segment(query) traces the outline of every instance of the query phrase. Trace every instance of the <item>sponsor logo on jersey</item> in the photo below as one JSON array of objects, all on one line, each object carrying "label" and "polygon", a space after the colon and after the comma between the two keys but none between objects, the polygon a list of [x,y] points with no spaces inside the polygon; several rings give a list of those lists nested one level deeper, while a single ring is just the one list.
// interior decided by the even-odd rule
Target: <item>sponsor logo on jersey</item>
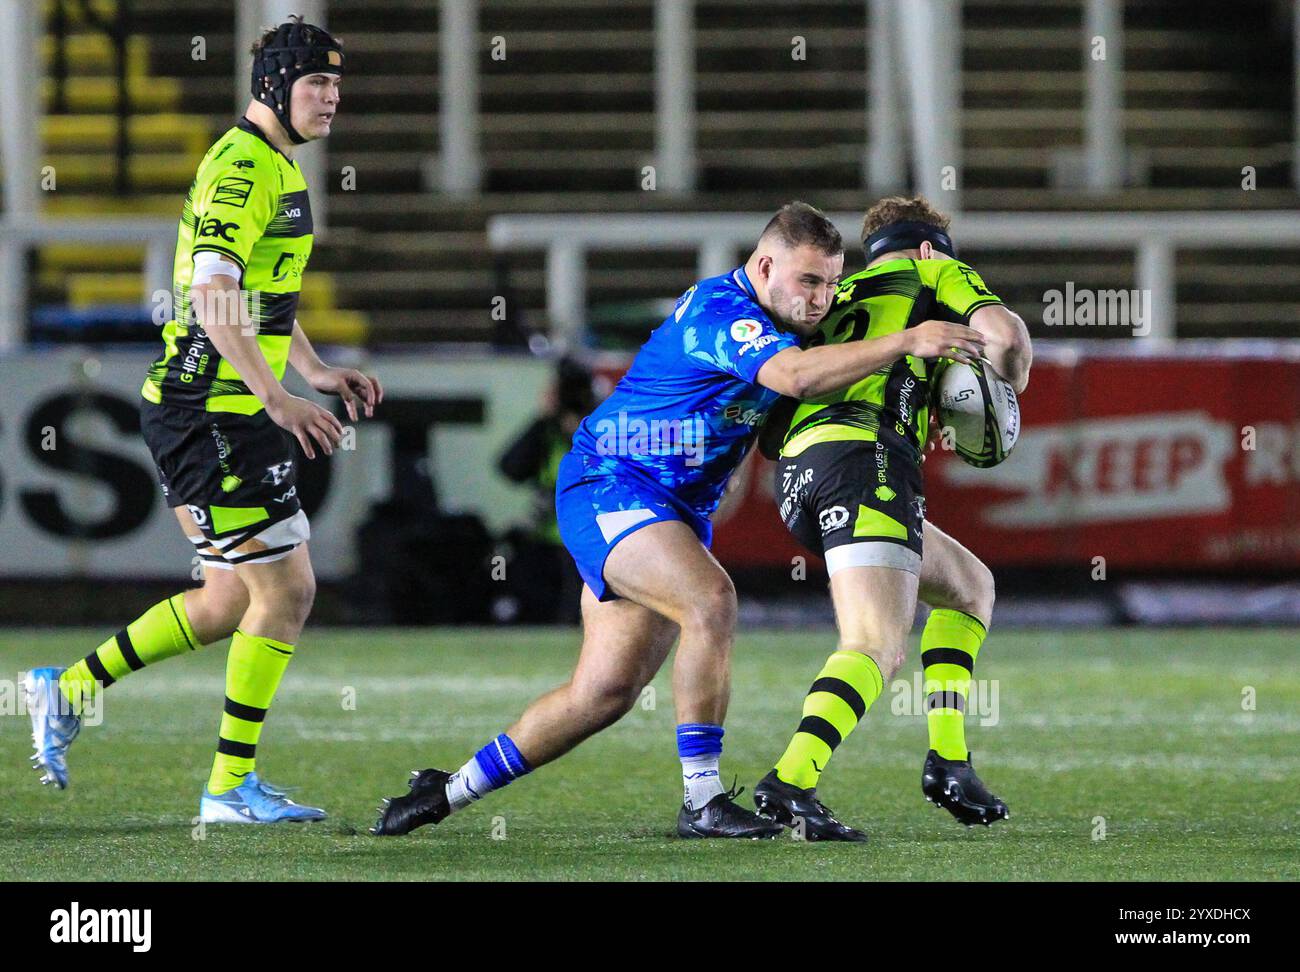
[{"label": "sponsor logo on jersey", "polygon": [[291,219],[300,217],[302,212],[300,207],[296,207],[284,210],[282,214],[283,217]]},{"label": "sponsor logo on jersey", "polygon": [[740,319],[731,323],[730,334],[733,340],[743,343],[748,342],[758,337],[762,331],[762,326],[758,321],[751,319]]},{"label": "sponsor logo on jersey", "polygon": [[297,492],[296,484],[279,497],[274,497],[274,501],[277,503],[283,503],[295,497],[296,497]]},{"label": "sponsor logo on jersey", "polygon": [[204,221],[198,235],[202,238],[211,237],[219,238],[228,242],[234,243],[235,239],[228,232],[240,229],[240,224],[233,222],[224,222],[215,217],[210,217]]},{"label": "sponsor logo on jersey", "polygon": [[253,184],[252,180],[237,176],[227,176],[218,181],[214,190],[213,203],[238,208],[243,208],[248,200]]},{"label": "sponsor logo on jersey", "polygon": [[850,517],[849,511],[844,506],[833,506],[819,512],[819,524],[823,535],[846,526]]},{"label": "sponsor logo on jersey", "polygon": [[904,423],[910,424],[913,417],[912,412],[911,395],[917,386],[916,381],[910,374],[901,385],[899,392],[898,405],[899,414]]},{"label": "sponsor logo on jersey", "polygon": [[282,251],[272,270],[272,282],[281,282],[290,277],[300,277],[305,269],[307,258],[305,254],[298,254],[288,251]]},{"label": "sponsor logo on jersey", "polygon": [[757,350],[776,342],[778,339],[778,335],[769,333],[752,340],[745,342],[738,350],[738,356],[744,356],[748,351]]},{"label": "sponsor logo on jersey", "polygon": [[250,169],[254,167],[254,162],[250,160],[238,160],[233,163],[234,166],[244,169]]},{"label": "sponsor logo on jersey", "polygon": [[752,407],[746,407],[747,403],[734,403],[725,407],[723,411],[724,418],[747,426],[753,427],[761,422],[765,414],[762,410]]}]

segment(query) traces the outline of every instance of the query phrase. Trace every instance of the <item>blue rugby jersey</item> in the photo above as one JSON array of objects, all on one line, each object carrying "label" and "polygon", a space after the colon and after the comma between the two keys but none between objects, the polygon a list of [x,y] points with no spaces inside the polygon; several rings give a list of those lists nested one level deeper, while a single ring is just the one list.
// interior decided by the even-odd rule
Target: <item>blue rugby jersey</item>
[{"label": "blue rugby jersey", "polygon": [[756,301],[755,290],[742,268],[698,282],[679,298],[673,311],[651,335],[609,398],[581,423],[573,438],[573,452],[582,457],[588,474],[639,477],[661,486],[703,518],[712,515],[731,474],[743,459],[769,409],[781,396],[755,382],[761,365],[779,351],[800,345],[796,334],[779,330]]}]

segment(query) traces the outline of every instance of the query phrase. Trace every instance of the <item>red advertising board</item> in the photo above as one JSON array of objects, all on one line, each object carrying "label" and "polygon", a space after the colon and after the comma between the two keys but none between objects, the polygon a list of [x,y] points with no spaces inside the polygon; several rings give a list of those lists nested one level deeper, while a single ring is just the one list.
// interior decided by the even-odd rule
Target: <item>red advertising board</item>
[{"label": "red advertising board", "polygon": [[[977,470],[941,448],[930,452],[924,465],[928,517],[993,566],[1071,565],[1104,556],[1108,567],[1169,571],[1300,567],[1300,352],[1294,344],[1184,343],[1162,352],[1143,353],[1128,341],[1115,350],[1079,351],[1047,347],[1043,342],[1021,405],[1023,430],[1013,454],[999,467]],[[715,554],[732,567],[789,566],[791,557],[805,552],[784,531],[773,500],[772,464],[753,454],[737,475],[733,495],[715,519]]]}]

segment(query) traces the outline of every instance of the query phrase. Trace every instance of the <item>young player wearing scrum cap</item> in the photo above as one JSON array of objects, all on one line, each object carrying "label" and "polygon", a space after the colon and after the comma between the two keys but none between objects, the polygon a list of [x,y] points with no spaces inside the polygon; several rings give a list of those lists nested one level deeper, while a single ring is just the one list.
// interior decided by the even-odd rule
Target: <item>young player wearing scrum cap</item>
[{"label": "young player wearing scrum cap", "polygon": [[164,354],[152,365],[142,389],[142,431],[157,466],[162,492],[206,568],[203,586],[161,601],[70,668],[38,668],[28,676],[27,688],[36,752],[32,759],[46,783],[67,787],[66,751],[80,730],[85,699],[142,667],[232,636],[227,662],[226,695],[215,759],[200,801],[200,817],[207,822],[263,823],[324,818],[324,811],[295,804],[257,776],[254,756],[264,719],[313,603],[315,584],[306,544],[311,532],[297,494],[294,439],[309,459],[340,444],[343,426],[331,412],[285,391],[280,382],[289,364],[317,391],[339,395],[354,421],[359,401],[368,417],[383,395],[378,381],[354,370],[328,367],[318,357],[294,316],[314,232],[307,186],[293,157],[296,146],[328,136],[337,107],[344,59],[341,45],[323,29],[294,19],[265,32],[252,49],[252,98],[245,114],[205,155],[183,206],[174,269],[175,318],[163,327]]},{"label": "young player wearing scrum cap", "polygon": [[[988,792],[974,772],[964,738],[964,707],[976,656],[990,622],[994,598],[993,575],[973,554],[931,524],[927,526],[920,464],[928,430],[930,390],[939,357],[967,361],[957,348],[934,347],[922,354],[911,352],[847,388],[773,411],[763,443],[773,457],[779,444],[776,489],[785,526],[808,548],[826,559],[839,633],[839,649],[830,656],[805,698],[801,723],[774,769],[756,786],[754,798],[760,812],[792,827],[800,819],[807,840],[863,841],[867,835],[839,822],[815,796],[819,779],[835,749],[858,723],[902,663],[918,597],[933,607],[921,640],[930,746],[923,770],[923,793],[966,824],[990,824],[1009,815],[1004,803]],[[894,341],[930,318],[964,324],[983,335],[983,357],[1020,392],[1026,387],[1031,359],[1027,328],[958,256],[946,231],[949,221],[922,198],[881,200],[865,216],[863,234],[868,267],[840,282],[833,306],[808,346]]]}]

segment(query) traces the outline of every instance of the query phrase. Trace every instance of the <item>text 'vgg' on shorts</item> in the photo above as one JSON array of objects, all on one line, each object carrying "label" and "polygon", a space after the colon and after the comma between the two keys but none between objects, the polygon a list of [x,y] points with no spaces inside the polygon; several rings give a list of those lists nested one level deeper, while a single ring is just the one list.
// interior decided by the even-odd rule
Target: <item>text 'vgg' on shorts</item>
[{"label": "text 'vgg' on shorts", "polygon": [[925,503],[919,462],[914,450],[901,443],[855,440],[822,442],[809,446],[797,456],[778,460],[774,493],[779,497],[780,514],[788,530],[808,549],[824,557],[829,574],[852,566],[886,566],[920,574]]},{"label": "text 'vgg' on shorts", "polygon": [[[141,405],[141,429],[157,468],[160,484],[169,507],[187,506],[202,535],[190,537],[206,566],[227,567],[239,563],[262,563],[282,558],[311,536],[298,496],[296,447],[291,435],[276,425],[263,410],[251,415],[206,411],[144,401]],[[232,551],[256,538],[264,549],[237,555]]]}]

